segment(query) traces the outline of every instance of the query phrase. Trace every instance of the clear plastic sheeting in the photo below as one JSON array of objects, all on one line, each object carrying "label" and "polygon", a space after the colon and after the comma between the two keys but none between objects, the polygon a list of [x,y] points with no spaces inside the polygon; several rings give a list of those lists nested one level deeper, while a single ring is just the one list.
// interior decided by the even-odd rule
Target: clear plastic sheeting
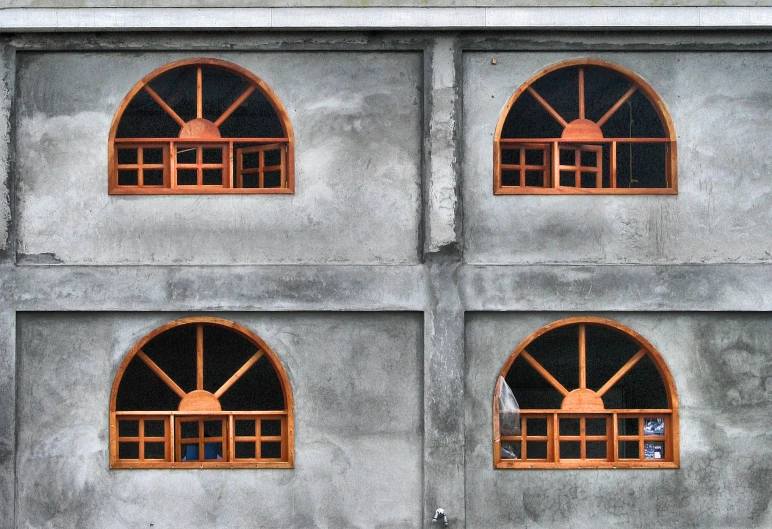
[{"label": "clear plastic sheeting", "polygon": [[519,406],[511,389],[506,382],[504,378],[500,376],[499,381],[500,388],[499,395],[499,431],[501,436],[515,436],[521,434],[520,410]]}]

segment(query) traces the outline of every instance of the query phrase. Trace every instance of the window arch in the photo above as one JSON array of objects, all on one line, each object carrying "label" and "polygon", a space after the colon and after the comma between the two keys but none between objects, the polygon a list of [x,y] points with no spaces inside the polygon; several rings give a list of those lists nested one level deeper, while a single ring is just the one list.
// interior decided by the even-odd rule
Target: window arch
[{"label": "window arch", "polygon": [[294,444],[293,399],[288,377],[276,355],[260,338],[244,327],[232,322],[212,317],[197,317],[173,321],[154,330],[135,345],[119,367],[113,384],[110,403],[110,460],[112,468],[291,468],[294,464]]},{"label": "window arch", "polygon": [[[679,439],[678,400],[675,385],[663,359],[650,343],[632,329],[614,321],[593,317],[568,318],[549,324],[530,335],[516,348],[503,367],[495,387],[493,407],[494,467],[500,468],[679,468]],[[519,404],[519,418],[507,401],[510,390]]]},{"label": "window arch", "polygon": [[494,194],[677,194],[677,162],[675,130],[667,109],[652,87],[630,70],[606,61],[591,59],[576,59],[555,64],[539,72],[520,87],[509,99],[499,119],[494,138]]},{"label": "window arch", "polygon": [[109,194],[197,194],[220,193],[294,193],[294,137],[288,115],[277,96],[262,80],[244,68],[225,61],[208,58],[195,58],[170,63],[152,72],[135,85],[122,102],[114,118],[110,132],[108,150]]}]

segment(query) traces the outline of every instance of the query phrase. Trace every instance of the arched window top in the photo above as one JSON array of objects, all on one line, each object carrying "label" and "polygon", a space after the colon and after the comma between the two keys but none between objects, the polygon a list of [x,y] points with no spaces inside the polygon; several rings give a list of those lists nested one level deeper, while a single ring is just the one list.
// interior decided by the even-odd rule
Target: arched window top
[{"label": "arched window top", "polygon": [[677,190],[676,136],[672,121],[664,104],[651,86],[630,70],[608,62],[594,59],[576,59],[555,64],[539,72],[520,87],[507,102],[498,122],[494,138],[494,194],[676,194]]},{"label": "arched window top", "polygon": [[[502,368],[494,393],[494,464],[498,468],[677,468],[679,464],[678,400],[674,382],[662,357],[648,341],[630,328],[610,320],[592,317],[581,317],[556,321],[534,332],[517,347]],[[516,413],[510,396],[519,404],[519,417]]]},{"label": "arched window top", "polygon": [[133,87],[121,104],[114,118],[109,137],[109,193],[115,194],[281,193],[292,193],[294,189],[294,136],[287,112],[276,95],[261,79],[242,67],[218,59],[186,59],[166,65],[149,74]]},{"label": "arched window top", "polygon": [[258,337],[243,326],[219,318],[199,317],[173,321],[154,330],[133,347],[120,366],[113,384],[110,403],[110,459],[112,468],[201,468],[269,467],[292,468],[294,459],[293,399],[288,377],[276,354]]}]

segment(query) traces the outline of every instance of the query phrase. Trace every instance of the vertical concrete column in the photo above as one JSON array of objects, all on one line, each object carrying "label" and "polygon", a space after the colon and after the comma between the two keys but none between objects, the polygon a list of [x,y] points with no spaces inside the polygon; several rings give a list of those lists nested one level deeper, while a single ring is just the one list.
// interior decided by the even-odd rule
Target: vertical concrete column
[{"label": "vertical concrete column", "polygon": [[11,156],[12,145],[11,138],[11,111],[14,87],[15,69],[15,49],[0,40],[0,50],[2,54],[0,58],[0,260],[9,254],[11,234]]},{"label": "vertical concrete column", "polygon": [[15,312],[7,309],[0,311],[0,529],[10,529],[14,527],[15,495],[15,379],[16,373],[15,350]]},{"label": "vertical concrete column", "polygon": [[424,206],[425,210],[424,255],[428,281],[428,305],[425,313],[424,348],[424,527],[429,528],[436,508],[444,508],[451,527],[460,528],[465,527],[464,462],[464,368],[463,311],[457,286],[457,278],[461,260],[458,153],[457,138],[459,107],[459,94],[457,83],[458,53],[455,36],[444,36],[436,39],[426,58],[427,89],[426,100],[428,133],[426,139]]}]

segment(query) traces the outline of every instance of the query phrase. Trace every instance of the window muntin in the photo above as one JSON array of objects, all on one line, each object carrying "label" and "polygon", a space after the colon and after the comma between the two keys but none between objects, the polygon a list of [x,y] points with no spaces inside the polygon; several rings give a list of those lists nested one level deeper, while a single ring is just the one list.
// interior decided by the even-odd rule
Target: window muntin
[{"label": "window muntin", "polygon": [[110,461],[113,468],[292,468],[294,461],[294,433],[292,396],[287,376],[276,356],[263,341],[246,329],[234,323],[214,318],[190,318],[172,322],[155,330],[137,344],[122,363],[113,385],[110,412]]},{"label": "window muntin", "polygon": [[[600,318],[585,317],[561,320],[536,331],[515,349],[502,370],[494,392],[493,413],[493,448],[495,468],[543,469],[558,468],[679,468],[679,449],[678,400],[673,380],[661,356],[643,337],[619,323]],[[515,435],[505,435],[500,428],[499,398],[504,383],[510,386],[520,406],[520,431]]]},{"label": "window muntin", "polygon": [[[122,102],[114,119],[110,134],[108,158],[110,194],[294,193],[294,137],[287,113],[276,96],[263,81],[241,67],[217,59],[190,59],[169,64],[151,73],[136,85]],[[244,167],[241,157],[260,151],[260,160],[270,159],[260,167]]]},{"label": "window muntin", "polygon": [[651,87],[631,71],[608,62],[590,59],[580,59],[559,63],[540,72],[520,87],[509,100],[499,120],[494,138],[494,194],[677,194],[677,170],[676,137],[672,121],[663,103]]}]

